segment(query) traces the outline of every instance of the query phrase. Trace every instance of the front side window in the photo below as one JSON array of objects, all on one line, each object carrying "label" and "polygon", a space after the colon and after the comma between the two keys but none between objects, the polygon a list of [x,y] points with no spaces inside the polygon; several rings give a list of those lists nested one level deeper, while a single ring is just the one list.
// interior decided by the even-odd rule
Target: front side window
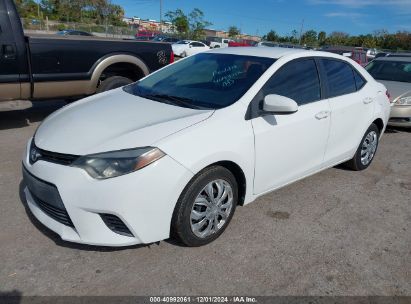
[{"label": "front side window", "polygon": [[290,98],[296,101],[298,105],[302,105],[316,101],[321,99],[321,91],[319,78],[316,65],[314,59],[307,59],[303,60],[296,60],[286,64],[277,71],[262,89],[264,96],[271,94],[276,94]]},{"label": "front side window", "polygon": [[155,73],[136,83],[125,87],[124,90],[131,94],[162,102],[193,108],[218,109],[231,105],[243,96],[270,66],[274,63],[275,59],[262,57],[234,55],[230,54],[219,54],[201,53],[175,63]]},{"label": "front side window", "polygon": [[380,80],[403,82],[411,83],[411,62],[392,61],[388,60],[387,61],[383,60],[376,60],[369,63],[366,67],[366,69],[375,79]]},{"label": "front side window", "polygon": [[326,75],[328,84],[329,96],[330,98],[351,93],[355,92],[357,90],[353,71],[350,65],[344,62],[338,60],[328,59],[321,59]]}]

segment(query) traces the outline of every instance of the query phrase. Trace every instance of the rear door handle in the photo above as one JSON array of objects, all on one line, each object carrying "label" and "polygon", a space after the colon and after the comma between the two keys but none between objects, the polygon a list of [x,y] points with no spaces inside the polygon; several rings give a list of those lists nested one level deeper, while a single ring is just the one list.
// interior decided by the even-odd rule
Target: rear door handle
[{"label": "rear door handle", "polygon": [[329,111],[322,111],[318,113],[315,116],[315,118],[319,120],[324,119],[328,117],[329,117],[330,113]]},{"label": "rear door handle", "polygon": [[367,97],[363,99],[363,103],[366,104],[372,103],[374,100],[374,99],[370,97]]}]

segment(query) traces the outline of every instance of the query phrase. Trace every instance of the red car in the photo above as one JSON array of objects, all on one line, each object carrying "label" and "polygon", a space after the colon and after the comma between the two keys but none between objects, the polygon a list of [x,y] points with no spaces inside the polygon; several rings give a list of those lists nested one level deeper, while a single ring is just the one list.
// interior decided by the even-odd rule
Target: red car
[{"label": "red car", "polygon": [[135,38],[138,40],[151,40],[156,36],[160,34],[159,32],[153,31],[144,30],[140,30],[135,34]]},{"label": "red car", "polygon": [[241,39],[234,41],[230,41],[228,44],[229,47],[247,47],[254,46],[258,43],[256,41],[245,39]]},{"label": "red car", "polygon": [[334,53],[347,57],[348,57],[355,61],[362,66],[365,66],[368,62],[367,53],[363,48],[357,47],[326,47],[321,50]]}]

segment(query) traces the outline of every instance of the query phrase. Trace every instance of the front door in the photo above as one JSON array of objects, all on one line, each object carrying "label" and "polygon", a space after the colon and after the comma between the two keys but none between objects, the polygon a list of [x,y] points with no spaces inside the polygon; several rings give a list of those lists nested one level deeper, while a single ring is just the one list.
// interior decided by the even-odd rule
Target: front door
[{"label": "front door", "polygon": [[255,167],[254,194],[260,194],[279,187],[316,171],[322,167],[329,131],[330,121],[330,107],[327,99],[322,99],[321,90],[317,66],[314,59],[297,59],[286,64],[277,71],[265,85],[259,94],[263,97],[269,94],[276,94],[288,97],[296,101],[299,107],[296,113],[284,115],[272,115],[262,116],[252,119],[255,138]]}]

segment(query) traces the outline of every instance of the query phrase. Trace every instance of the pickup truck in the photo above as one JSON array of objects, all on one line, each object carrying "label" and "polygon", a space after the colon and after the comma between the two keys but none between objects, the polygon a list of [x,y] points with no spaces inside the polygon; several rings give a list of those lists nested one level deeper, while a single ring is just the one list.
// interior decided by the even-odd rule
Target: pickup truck
[{"label": "pickup truck", "polygon": [[174,58],[170,44],[164,43],[138,42],[134,40],[106,39],[95,37],[45,35],[31,36],[25,36],[16,7],[13,0],[0,0],[0,101],[45,99],[52,98],[73,98],[85,96],[119,87],[138,80],[148,74],[172,62]]}]

